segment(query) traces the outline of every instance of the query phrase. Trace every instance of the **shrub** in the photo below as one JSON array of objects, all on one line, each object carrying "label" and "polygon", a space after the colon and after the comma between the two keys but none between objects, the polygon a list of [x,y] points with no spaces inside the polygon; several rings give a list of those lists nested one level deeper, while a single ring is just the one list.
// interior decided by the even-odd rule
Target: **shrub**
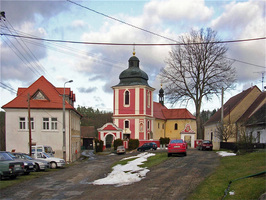
[{"label": "shrub", "polygon": [[122,146],[123,145],[123,141],[121,139],[118,139],[114,140],[114,150],[118,150],[117,149],[118,146]]},{"label": "shrub", "polygon": [[169,144],[170,138],[167,137],[163,138],[161,136],[159,140],[161,145],[165,145],[164,144],[166,145]]},{"label": "shrub", "polygon": [[131,150],[135,149],[139,147],[139,140],[137,139],[129,139],[128,148],[130,150]]},{"label": "shrub", "polygon": [[103,152],[103,141],[102,140],[98,140],[96,137],[95,142],[95,148],[96,152]]}]

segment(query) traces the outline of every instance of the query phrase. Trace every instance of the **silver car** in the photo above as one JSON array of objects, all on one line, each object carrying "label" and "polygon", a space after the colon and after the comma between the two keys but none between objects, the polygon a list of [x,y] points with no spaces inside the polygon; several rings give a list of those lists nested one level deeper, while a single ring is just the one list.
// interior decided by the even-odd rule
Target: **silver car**
[{"label": "silver car", "polygon": [[35,171],[45,170],[50,168],[50,163],[44,160],[39,159],[35,159],[24,153],[14,153],[12,154],[18,158],[26,160],[29,160],[35,163]]}]

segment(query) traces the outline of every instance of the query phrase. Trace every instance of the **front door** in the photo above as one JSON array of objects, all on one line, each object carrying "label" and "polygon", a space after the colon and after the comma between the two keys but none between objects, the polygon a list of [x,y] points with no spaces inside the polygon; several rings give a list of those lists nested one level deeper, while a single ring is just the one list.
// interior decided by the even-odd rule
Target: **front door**
[{"label": "front door", "polygon": [[107,135],[106,138],[106,148],[111,148],[113,140],[113,135]]}]

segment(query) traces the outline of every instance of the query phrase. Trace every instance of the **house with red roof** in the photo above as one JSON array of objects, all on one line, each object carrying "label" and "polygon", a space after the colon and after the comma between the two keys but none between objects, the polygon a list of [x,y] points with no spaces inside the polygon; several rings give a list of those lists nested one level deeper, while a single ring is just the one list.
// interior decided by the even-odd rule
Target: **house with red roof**
[{"label": "house with red roof", "polygon": [[[221,141],[230,142],[235,142],[239,141],[242,133],[246,134],[246,128],[248,120],[254,115],[257,110],[261,109],[266,102],[266,93],[261,91],[257,86],[253,86],[230,98],[223,106],[223,114],[224,136],[228,130],[231,133],[229,138],[225,141],[225,136],[222,141],[221,136],[219,129],[221,122],[221,108],[205,123],[204,128],[204,138],[208,140],[212,140],[214,144],[214,149],[219,149]],[[260,126],[260,128],[256,127],[256,133],[253,133],[255,137],[257,137],[257,131],[260,138],[259,141],[264,141],[265,127],[265,120],[264,125]],[[264,115],[264,120],[265,118],[265,111],[261,110]],[[230,129],[225,129],[230,126]]]},{"label": "house with red roof", "polygon": [[53,85],[43,76],[42,76],[27,88],[18,88],[17,95],[13,100],[1,107],[6,111],[6,150],[20,152],[29,153],[30,135],[31,132],[31,145],[48,145],[52,147],[55,152],[55,157],[63,158],[63,95],[65,90],[65,116],[66,150],[65,148],[66,156],[66,161],[74,161],[80,153],[80,120],[82,116],[74,107],[75,95],[70,88],[58,88]]},{"label": "house with red roof", "polygon": [[[100,140],[104,141],[104,146],[111,146],[108,141],[113,141],[118,138],[123,140],[134,139],[138,139],[141,144],[152,141],[158,144],[160,137],[168,137],[171,139],[184,139],[194,148],[194,141],[197,137],[196,128],[196,122],[195,118],[186,108],[178,109],[169,109],[164,106],[164,92],[162,87],[159,92],[159,103],[153,101],[153,92],[155,89],[148,84],[148,76],[144,71],[140,69],[140,61],[133,52],[133,56],[128,61],[128,68],[121,72],[119,76],[120,80],[118,84],[112,87],[113,91],[114,106],[113,107],[113,125],[111,126],[104,125],[102,128],[98,129],[98,135]],[[108,127],[116,128],[114,130],[108,129]]]}]

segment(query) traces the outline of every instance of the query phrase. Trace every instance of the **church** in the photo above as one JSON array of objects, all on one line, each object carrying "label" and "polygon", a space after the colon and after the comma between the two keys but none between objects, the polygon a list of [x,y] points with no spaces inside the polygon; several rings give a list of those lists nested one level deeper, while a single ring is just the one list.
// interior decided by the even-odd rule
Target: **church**
[{"label": "church", "polygon": [[119,77],[120,81],[118,84],[112,87],[113,91],[113,123],[107,123],[98,129],[98,138],[104,142],[104,148],[108,147],[108,140],[109,144],[116,139],[120,139],[127,141],[130,139],[138,139],[141,145],[146,142],[156,142],[158,146],[160,137],[164,138],[167,137],[171,139],[183,139],[194,149],[194,142],[197,138],[196,127],[196,119],[186,108],[174,109],[168,109],[164,104],[164,91],[162,87],[159,91],[159,102],[153,102],[153,92],[156,90],[148,84],[148,76],[144,71],[140,69],[140,60],[135,56],[135,52],[133,52],[133,56],[128,61],[128,68],[120,73]]}]

